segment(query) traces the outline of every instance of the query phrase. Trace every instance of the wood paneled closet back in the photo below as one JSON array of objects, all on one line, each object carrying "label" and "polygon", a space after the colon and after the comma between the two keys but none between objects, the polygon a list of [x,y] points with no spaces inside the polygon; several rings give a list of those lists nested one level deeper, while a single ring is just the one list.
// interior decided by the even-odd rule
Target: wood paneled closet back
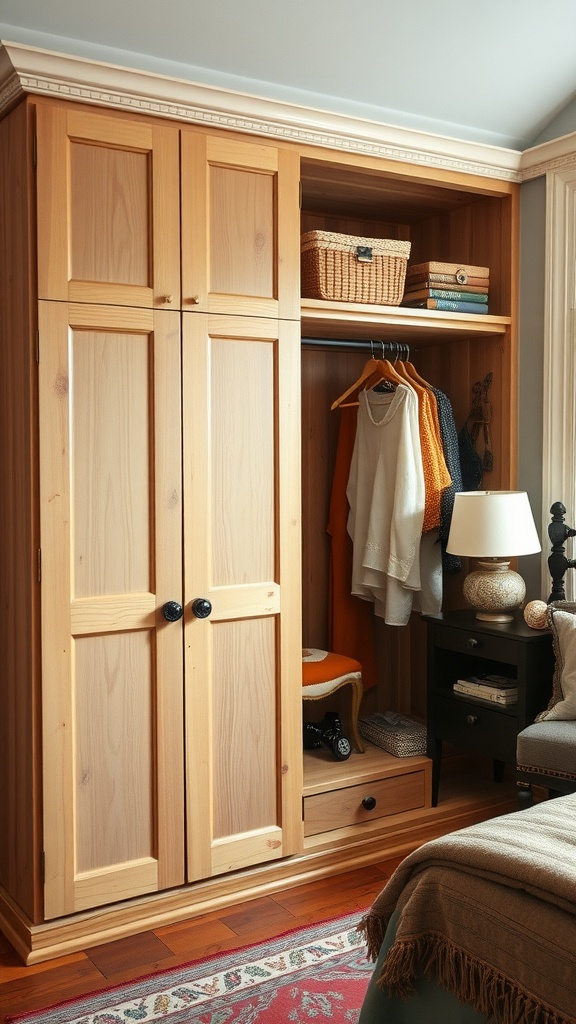
[{"label": "wood paneled closet back", "polygon": [[[303,772],[301,647],[327,647],[330,546],[326,530],[339,420],[331,402],[357,377],[368,352],[321,347],[324,339],[402,341],[421,374],[450,396],[458,426],[467,419],[472,384],[492,372],[492,488],[513,486],[516,472],[516,370],[517,186],[511,183],[245,136],[39,97],[25,97],[0,123],[2,231],[0,306],[3,357],[0,467],[6,490],[0,516],[0,571],[4,587],[1,769],[5,782],[0,811],[4,842],[0,856],[0,926],[28,963],[137,930],[147,921],[176,919],[317,874],[401,848],[404,828],[418,829],[429,780],[426,758],[401,768],[421,774],[424,795],[416,807],[396,801],[384,814],[345,817],[305,839],[302,812],[307,795],[338,791],[331,763]],[[434,259],[490,266],[490,316],[300,299],[300,233],[314,228],[410,240],[413,263]],[[422,624],[417,614],[405,629],[377,625],[380,683],[365,694],[366,710],[390,708],[425,716]],[[393,765],[353,754],[346,783],[393,777]],[[423,817],[421,837],[450,827]],[[446,602],[457,602],[456,589],[446,580]]]}]

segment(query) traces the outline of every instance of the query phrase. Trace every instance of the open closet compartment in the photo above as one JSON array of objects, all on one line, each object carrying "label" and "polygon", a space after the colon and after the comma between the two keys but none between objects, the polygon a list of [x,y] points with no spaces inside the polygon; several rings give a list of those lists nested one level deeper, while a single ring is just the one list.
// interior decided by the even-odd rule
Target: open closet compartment
[{"label": "open closet compartment", "polygon": [[[495,181],[483,176],[440,171],[368,157],[339,155],[317,150],[301,158],[301,232],[321,230],[410,241],[411,251],[408,267],[431,260],[489,267],[490,276],[489,313],[483,316],[395,306],[379,306],[302,298],[303,645],[320,648],[329,646],[329,592],[331,541],[327,528],[338,438],[340,410],[330,410],[334,400],[355,382],[371,355],[382,356],[380,343],[386,343],[385,357],[393,361],[395,346],[402,346],[420,376],[449,397],[458,431],[465,425],[473,400],[473,385],[492,374],[489,397],[492,408],[490,428],[493,466],[480,485],[492,489],[512,489],[516,483],[517,441],[517,358],[516,313],[518,186],[511,182]],[[391,710],[425,721],[426,713],[426,629],[419,612],[413,612],[406,627],[393,627],[374,617],[379,682],[365,691],[360,714]],[[354,784],[370,771],[366,760],[355,752],[344,766],[309,764],[305,757],[305,794],[332,786]],[[443,609],[462,607],[461,575],[443,575]],[[358,829],[358,817],[349,830],[343,823],[338,835],[344,838]],[[367,820],[360,823],[366,829],[383,826]]]}]

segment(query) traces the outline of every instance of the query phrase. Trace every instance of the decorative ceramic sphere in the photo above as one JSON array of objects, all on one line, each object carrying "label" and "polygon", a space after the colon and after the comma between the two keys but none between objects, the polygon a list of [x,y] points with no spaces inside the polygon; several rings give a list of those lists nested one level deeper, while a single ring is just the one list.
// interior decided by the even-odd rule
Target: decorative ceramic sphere
[{"label": "decorative ceramic sphere", "polygon": [[528,626],[534,629],[544,629],[547,625],[547,612],[548,606],[543,600],[533,600],[528,603],[524,610],[524,619]]}]

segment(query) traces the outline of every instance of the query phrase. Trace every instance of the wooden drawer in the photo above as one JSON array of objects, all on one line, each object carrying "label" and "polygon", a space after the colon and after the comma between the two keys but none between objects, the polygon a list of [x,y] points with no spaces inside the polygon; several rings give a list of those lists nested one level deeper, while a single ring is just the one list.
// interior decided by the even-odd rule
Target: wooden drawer
[{"label": "wooden drawer", "polygon": [[511,762],[515,761],[516,738],[518,730],[518,720],[516,715],[510,711],[512,707],[498,710],[477,701],[463,699],[456,697],[448,698],[436,697],[434,704],[434,735],[457,745],[476,750],[496,759]]},{"label": "wooden drawer", "polygon": [[356,825],[386,816],[392,815],[426,806],[425,770],[421,769],[382,779],[378,779],[305,797],[304,802],[304,835],[308,836],[352,825]]},{"label": "wooden drawer", "polygon": [[[467,630],[447,627],[435,630],[435,645],[437,649],[442,649],[504,662],[515,665],[519,655],[519,645],[515,639],[490,635],[473,629]],[[489,671],[488,665],[485,671]]]}]

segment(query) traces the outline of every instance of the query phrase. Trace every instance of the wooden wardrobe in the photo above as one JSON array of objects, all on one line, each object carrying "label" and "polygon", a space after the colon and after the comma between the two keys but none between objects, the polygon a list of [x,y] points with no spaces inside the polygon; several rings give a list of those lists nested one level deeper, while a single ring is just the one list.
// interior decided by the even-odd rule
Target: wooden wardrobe
[{"label": "wooden wardrobe", "polygon": [[[448,829],[453,818],[429,812],[427,759],[394,768],[389,758],[351,759],[348,782],[337,782],[331,763],[304,773],[302,748],[301,647],[328,645],[327,611],[330,546],[325,529],[339,423],[330,406],[369,357],[353,344],[373,339],[403,342],[422,375],[450,396],[457,425],[467,417],[473,384],[492,371],[493,489],[513,485],[516,471],[516,370],[517,186],[507,182],[212,129],[42,97],[24,97],[0,122],[2,230],[0,284],[2,347],[0,569],[3,596],[0,761],[4,784],[0,807],[0,927],[29,963],[267,891],[370,859]],[[490,266],[489,317],[300,299],[299,234],[315,228],[411,240],[413,262],[437,259]],[[377,627],[382,682],[365,696],[368,711],[384,704],[423,717],[426,709],[422,622],[403,628]],[[420,797],[405,806],[397,795],[386,815],[343,817],[309,835],[303,827],[305,799],[334,791],[339,808],[365,780],[394,788],[409,769]],[[327,338],[348,342],[343,348],[325,347]]]}]

